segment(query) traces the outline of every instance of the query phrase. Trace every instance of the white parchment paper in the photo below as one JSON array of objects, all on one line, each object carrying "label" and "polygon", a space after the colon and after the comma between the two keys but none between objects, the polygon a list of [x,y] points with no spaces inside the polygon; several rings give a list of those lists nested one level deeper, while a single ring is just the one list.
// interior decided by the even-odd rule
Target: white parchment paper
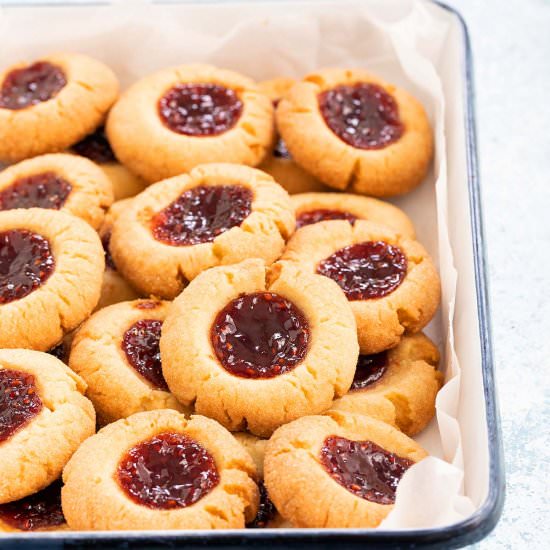
[{"label": "white parchment paper", "polygon": [[[408,90],[422,101],[434,126],[436,150],[433,166],[424,184],[408,195],[394,201],[410,215],[416,225],[418,236],[439,265],[443,288],[442,310],[426,330],[441,348],[446,382],[437,399],[437,418],[417,439],[433,455],[408,471],[399,486],[395,508],[380,527],[385,529],[420,528],[451,524],[467,517],[481,504],[488,483],[486,471],[472,460],[466,473],[475,483],[476,489],[464,494],[463,433],[474,433],[476,420],[482,424],[484,411],[478,386],[467,404],[460,397],[462,372],[456,355],[454,330],[457,274],[453,261],[453,246],[468,246],[467,233],[464,243],[449,241],[449,178],[457,179],[457,170],[449,170],[447,137],[455,130],[445,102],[459,100],[451,95],[460,76],[460,66],[449,68],[445,63],[453,21],[443,10],[417,0],[365,0],[361,2],[274,2],[152,5],[145,1],[127,0],[100,7],[4,8],[0,13],[0,60],[3,67],[13,61],[30,60],[55,51],[78,51],[102,59],[116,71],[125,87],[141,76],[166,66],[194,62],[207,62],[242,72],[258,80],[282,76],[298,77],[315,69],[328,66],[363,67]],[[469,378],[471,384],[475,383],[479,364],[468,364],[473,373]],[[467,220],[467,205],[463,198],[450,208],[463,208]],[[467,302],[469,307],[476,304],[468,293]],[[460,148],[460,140],[454,138],[454,146]],[[468,446],[469,455],[475,456],[475,450]],[[463,340],[460,346],[472,346]]]}]

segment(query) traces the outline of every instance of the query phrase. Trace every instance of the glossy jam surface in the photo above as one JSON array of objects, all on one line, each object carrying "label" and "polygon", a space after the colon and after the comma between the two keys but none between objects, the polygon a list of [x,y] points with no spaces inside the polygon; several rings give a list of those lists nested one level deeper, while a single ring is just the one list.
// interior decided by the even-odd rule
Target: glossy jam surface
[{"label": "glossy jam surface", "polygon": [[273,520],[276,515],[277,511],[274,504],[270,499],[266,488],[263,482],[258,483],[260,495],[260,501],[257,514],[253,521],[246,525],[247,528],[263,528],[267,527],[270,521]]},{"label": "glossy jam surface", "polygon": [[61,490],[62,484],[60,479],[43,490],[20,500],[0,505],[0,519],[12,527],[24,531],[29,531],[52,528],[56,527],[65,523],[65,519],[62,511],[61,502]]},{"label": "glossy jam surface", "polygon": [[358,218],[349,212],[332,209],[314,209],[316,210],[302,211],[296,218],[296,228],[298,229],[304,226],[328,220],[346,220],[353,224]]},{"label": "glossy jam surface", "polygon": [[110,250],[111,230],[107,231],[101,236],[101,240],[104,251],[106,267],[116,271],[116,266],[112,257]]},{"label": "glossy jam surface", "polygon": [[323,92],[318,97],[319,108],[327,125],[341,140],[355,148],[366,149],[381,149],[399,140],[403,133],[404,128],[399,116],[398,106],[394,98],[378,85],[365,83],[359,83],[352,85],[341,85]]},{"label": "glossy jam surface", "polygon": [[259,292],[241,296],[227,304],[218,314],[211,328],[211,341],[218,360],[226,370],[235,375],[246,378],[271,378],[291,371],[303,360],[307,352],[310,335],[310,329],[304,314],[290,301],[277,294],[268,292]]},{"label": "glossy jam surface", "polygon": [[219,135],[231,129],[237,122],[243,112],[243,104],[238,95],[235,91],[218,84],[205,83],[203,84],[180,84],[172,88],[159,99],[158,106],[159,115],[165,126],[177,133],[195,137]]},{"label": "glossy jam surface", "polygon": [[83,139],[72,147],[73,151],[80,155],[85,157],[99,164],[118,162],[113,152],[105,134],[104,128],[100,127],[94,132]]},{"label": "glossy jam surface", "polygon": [[394,291],[403,281],[406,275],[408,262],[406,257],[400,248],[381,241],[369,241],[346,247],[337,251],[318,265],[317,272],[336,281],[343,290],[349,300],[364,300],[384,297]]},{"label": "glossy jam surface", "polygon": [[358,390],[363,389],[373,384],[382,378],[388,367],[388,355],[386,351],[384,351],[376,354],[366,355],[359,355],[351,390]]},{"label": "glossy jam surface", "polygon": [[42,402],[37,392],[34,376],[28,373],[9,369],[0,369],[0,444],[5,440],[32,420],[42,410]]},{"label": "glossy jam surface", "polygon": [[251,212],[253,196],[252,191],[246,187],[238,185],[221,185],[217,186],[198,186],[186,191],[172,203],[153,217],[152,224],[152,232],[155,239],[173,246],[182,246],[193,245],[213,241],[217,236],[233,227],[239,226]]},{"label": "glossy jam surface", "polygon": [[168,390],[167,385],[162,373],[161,361],[159,344],[161,332],[162,321],[151,319],[142,319],[133,324],[124,334],[122,341],[122,348],[130,365],[144,378],[157,389]]},{"label": "glossy jam surface", "polygon": [[166,509],[183,508],[193,504],[212,491],[219,484],[219,474],[213,457],[201,444],[186,435],[177,433],[161,433],[133,447],[124,457],[119,464],[117,474],[119,484],[134,501],[149,508]]},{"label": "glossy jam surface", "polygon": [[48,240],[38,234],[25,230],[18,229],[0,232],[0,305],[8,303],[25,297],[45,282],[55,270],[55,263]]},{"label": "glossy jam surface", "polygon": [[406,470],[415,463],[411,460],[401,457],[386,450],[371,441],[355,441],[336,436],[330,436],[325,439],[320,456],[323,465],[332,478],[349,491],[359,497],[382,505],[393,504],[397,487]]},{"label": "glossy jam surface", "polygon": [[37,62],[33,64],[19,69],[15,69],[8,73],[4,79],[0,91],[0,108],[4,108],[14,110],[22,109],[48,100],[56,96],[58,93],[67,83],[65,75],[61,68],[47,62]]},{"label": "glossy jam surface", "polygon": [[0,210],[6,210],[18,208],[31,208],[33,207],[59,210],[65,203],[72,189],[72,185],[67,181],[53,172],[52,171],[20,178],[15,181],[12,185],[0,191]]}]

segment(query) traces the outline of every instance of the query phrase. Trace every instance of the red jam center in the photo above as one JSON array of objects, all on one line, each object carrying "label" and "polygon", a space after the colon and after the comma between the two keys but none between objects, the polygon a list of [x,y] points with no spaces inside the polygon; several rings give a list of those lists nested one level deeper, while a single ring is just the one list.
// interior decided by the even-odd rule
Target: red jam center
[{"label": "red jam center", "polygon": [[42,402],[37,393],[34,376],[24,372],[8,369],[0,369],[0,443],[5,440],[32,420],[42,409]]},{"label": "red jam center", "polygon": [[62,510],[61,503],[61,489],[62,485],[59,479],[43,490],[20,500],[0,505],[0,519],[12,527],[19,530],[28,531],[51,528],[64,524],[65,520]]},{"label": "red jam center", "polygon": [[34,207],[59,210],[65,203],[72,189],[72,185],[69,182],[52,172],[43,173],[19,178],[10,186],[0,191],[0,210],[6,210],[20,208],[32,208]]},{"label": "red jam center", "polygon": [[100,126],[94,133],[90,134],[72,147],[73,151],[79,155],[83,156],[99,164],[118,162],[113,152],[105,134],[104,128]]},{"label": "red jam center", "polygon": [[0,305],[5,304],[23,298],[36,289],[48,279],[55,269],[55,263],[48,240],[38,234],[25,230],[9,230],[0,233]]},{"label": "red jam center", "polygon": [[246,378],[270,378],[291,371],[303,360],[306,354],[310,337],[310,330],[305,316],[293,303],[279,295],[267,291],[243,295],[232,301],[219,312],[211,328],[211,341],[217,357],[224,368],[234,375]]},{"label": "red jam center", "polygon": [[407,258],[399,248],[381,241],[369,241],[346,247],[337,251],[318,265],[317,272],[336,281],[343,290],[349,300],[364,300],[383,297],[394,291],[404,280],[407,270]]},{"label": "red jam center", "polygon": [[296,217],[296,228],[298,229],[304,226],[328,220],[346,220],[353,224],[358,218],[349,212],[332,209],[316,209],[302,212]]},{"label": "red jam center", "polygon": [[401,457],[384,449],[371,441],[355,441],[336,436],[330,436],[325,439],[321,452],[321,462],[332,478],[349,491],[359,497],[382,505],[393,504],[397,487],[406,470],[415,463],[411,460]]},{"label": "red jam center", "polygon": [[122,341],[122,348],[130,365],[144,378],[156,388],[167,391],[168,387],[162,373],[161,361],[159,344],[161,332],[162,320],[144,319],[136,322],[125,332]]},{"label": "red jam center", "polygon": [[259,482],[258,486],[260,494],[260,500],[257,514],[253,521],[246,525],[247,528],[263,528],[267,527],[270,521],[273,520],[276,515],[277,511],[274,504],[270,499],[266,488],[263,482]]},{"label": "red jam center", "polygon": [[161,433],[133,447],[119,463],[117,474],[119,484],[132,499],[139,504],[152,508],[163,509],[183,508],[193,504],[212,491],[219,484],[219,474],[213,457],[201,444],[186,435],[175,433]]},{"label": "red jam center", "polygon": [[384,351],[376,354],[366,355],[359,355],[354,377],[350,390],[356,390],[363,389],[375,383],[383,376],[387,369],[388,365],[387,351]]},{"label": "red jam center", "polygon": [[356,148],[365,149],[381,149],[398,140],[402,136],[404,128],[399,116],[398,106],[394,98],[378,85],[365,83],[359,83],[352,85],[341,85],[323,92],[318,97],[319,108],[328,127],[344,142]]},{"label": "red jam center", "polygon": [[101,240],[103,246],[106,266],[112,270],[116,271],[116,266],[112,257],[110,250],[111,231],[109,230],[102,235]]},{"label": "red jam center", "polygon": [[251,190],[243,186],[235,185],[222,185],[218,186],[198,186],[186,191],[172,203],[153,217],[152,222],[152,232],[155,239],[173,246],[182,246],[193,245],[213,241],[217,236],[233,227],[239,226],[251,212],[253,194]]},{"label": "red jam center", "polygon": [[3,82],[0,91],[0,108],[4,108],[14,110],[22,109],[48,100],[56,96],[58,93],[67,83],[65,75],[60,68],[47,62],[37,62],[21,69],[15,69],[8,73]]},{"label": "red jam center", "polygon": [[180,84],[172,88],[159,99],[158,106],[159,115],[164,124],[174,132],[195,137],[219,135],[229,130],[236,124],[242,113],[243,104],[235,91],[218,84],[206,83],[202,84]]}]

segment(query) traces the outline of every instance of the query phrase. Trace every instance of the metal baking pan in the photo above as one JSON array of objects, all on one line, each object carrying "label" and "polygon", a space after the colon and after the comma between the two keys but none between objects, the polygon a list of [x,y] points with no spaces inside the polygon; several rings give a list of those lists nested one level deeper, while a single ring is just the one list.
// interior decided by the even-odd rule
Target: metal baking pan
[{"label": "metal baking pan", "polygon": [[[472,56],[467,26],[459,13],[444,3],[433,2],[449,13],[455,20],[460,33],[461,49],[461,81],[463,100],[463,118],[466,158],[466,174],[469,197],[469,217],[471,236],[471,256],[477,301],[478,330],[483,388],[485,403],[485,418],[479,418],[487,432],[489,485],[485,499],[473,514],[465,520],[449,526],[435,528],[393,531],[378,529],[261,529],[214,531],[99,532],[95,533],[64,532],[7,534],[0,538],[1,548],[19,547],[58,548],[98,545],[109,547],[139,548],[170,547],[200,548],[204,547],[235,548],[241,546],[265,546],[273,549],[310,548],[356,548],[368,546],[372,548],[455,548],[474,543],[485,537],[495,526],[501,514],[504,498],[504,475],[502,445],[495,387],[485,248],[477,157]],[[84,4],[105,4],[110,2],[93,2],[0,0],[0,6],[45,6],[74,5],[75,9]],[[224,0],[209,0],[210,5]]]}]

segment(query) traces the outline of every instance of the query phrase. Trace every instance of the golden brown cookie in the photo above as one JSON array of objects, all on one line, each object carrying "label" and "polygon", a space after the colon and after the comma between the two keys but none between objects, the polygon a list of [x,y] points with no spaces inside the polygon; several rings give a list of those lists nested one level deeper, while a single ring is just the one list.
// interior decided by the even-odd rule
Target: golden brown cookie
[{"label": "golden brown cookie", "polygon": [[[271,151],[264,159],[259,168],[269,174],[291,194],[318,191],[326,191],[327,187],[311,174],[307,172],[293,160],[282,138],[278,136]],[[270,98],[275,107],[280,100],[296,82],[294,79],[281,77],[266,81],[261,82],[258,84],[260,91]]]},{"label": "golden brown cookie", "polygon": [[170,389],[183,404],[194,404],[196,412],[215,419],[234,432],[245,429],[259,436],[267,436],[278,426],[306,414],[315,414],[327,409],[335,396],[345,395],[351,384],[358,354],[354,317],[343,294],[333,281],[295,268],[291,265],[268,270],[261,260],[251,259],[236,265],[214,268],[198,276],[173,303],[164,324],[160,344],[164,375]]},{"label": "golden brown cookie", "polygon": [[329,277],[337,282],[347,297],[356,318],[361,354],[373,354],[396,346],[404,333],[410,334],[420,331],[434,316],[440,300],[440,279],[431,258],[421,244],[397,233],[388,227],[364,220],[358,220],[352,225],[344,220],[333,220],[302,227],[290,239],[281,260],[300,265],[304,269]]},{"label": "golden brown cookie", "polygon": [[118,269],[138,291],[169,299],[176,297],[190,280],[206,269],[214,266],[237,263],[249,257],[263,258],[268,263],[275,261],[283,251],[285,240],[294,230],[295,218],[288,194],[267,175],[260,171],[245,166],[228,164],[209,164],[196,167],[188,174],[166,180],[151,186],[132,200],[131,205],[115,220],[110,246],[113,259]]},{"label": "golden brown cookie", "polygon": [[342,410],[374,417],[392,424],[411,437],[424,429],[435,414],[435,401],[442,382],[442,374],[438,371],[439,353],[435,345],[423,333],[403,337],[395,348],[372,355],[360,355],[357,365],[354,380],[348,393],[334,402],[331,409]]},{"label": "golden brown cookie", "polygon": [[0,212],[0,348],[28,348],[45,351],[57,345],[66,333],[70,332],[89,316],[99,298],[104,267],[104,255],[100,240],[96,232],[84,221],[66,213],[44,209],[32,208]]},{"label": "golden brown cookie", "polygon": [[44,353],[20,349],[6,350],[0,350],[0,462],[2,469],[0,480],[0,503],[12,502],[40,491],[59,478],[64,466],[83,440],[95,433],[95,412],[90,401],[83,396],[86,386],[83,380],[56,358]]},{"label": "golden brown cookie", "polygon": [[86,395],[93,403],[101,424],[106,424],[142,411],[168,408],[188,412],[169,392],[162,374],[159,344],[162,324],[168,310],[169,303],[151,299],[117,303],[95,313],[79,328],[72,343],[68,366],[84,379],[88,386]]},{"label": "golden brown cookie", "polygon": [[388,226],[401,235],[414,239],[415,231],[411,220],[401,209],[387,202],[368,197],[342,193],[303,193],[294,195],[290,197],[296,212],[296,229],[322,221],[338,219],[344,219],[353,223],[358,219],[368,220]]},{"label": "golden brown cookie", "polygon": [[86,136],[99,125],[118,95],[118,82],[114,74],[106,65],[85,55],[68,53],[61,53],[43,57],[34,63],[21,62],[8,68],[0,74],[0,161],[13,162],[41,154],[63,151]]},{"label": "golden brown cookie", "polygon": [[334,411],[333,416],[315,416],[303,417],[280,428],[273,434],[267,446],[265,460],[265,483],[271,497],[280,513],[298,527],[332,528],[359,527],[376,527],[392,511],[397,486],[405,470],[428,455],[416,442],[388,424],[362,415]]},{"label": "golden brown cookie", "polygon": [[258,493],[254,463],[248,454],[229,432],[216,422],[202,416],[194,416],[189,419],[176,411],[161,410],[140,413],[106,426],[82,445],[63,471],[62,507],[68,524],[72,529],[93,530],[209,529],[241,528],[257,513]]},{"label": "golden brown cookie", "polygon": [[126,91],[112,109],[107,120],[106,129],[109,140],[117,158],[133,172],[149,182],[154,182],[187,172],[198,165],[211,162],[231,162],[254,166],[258,165],[272,145],[274,138],[273,108],[269,98],[259,92],[254,82],[248,78],[237,73],[207,65],[195,64],[176,67],[160,71],[139,81]]},{"label": "golden brown cookie", "polygon": [[324,69],[311,74],[291,88],[278,105],[276,115],[278,129],[295,161],[326,184],[337,189],[383,197],[406,193],[421,183],[427,172],[433,153],[433,136],[427,116],[421,104],[405,90],[396,87],[361,69]]},{"label": "golden brown cookie", "polygon": [[85,220],[96,230],[100,227],[104,219],[105,213],[113,201],[112,185],[100,169],[91,161],[71,155],[59,153],[40,156],[13,165],[0,172],[0,210],[9,210],[17,208],[43,208],[63,211]]},{"label": "golden brown cookie", "polygon": [[114,195],[114,200],[119,201],[134,196],[142,191],[146,187],[147,183],[134,174],[125,166],[119,163],[112,150],[105,134],[103,126],[101,126],[72,147],[71,152],[87,158],[97,164],[111,181]]}]

